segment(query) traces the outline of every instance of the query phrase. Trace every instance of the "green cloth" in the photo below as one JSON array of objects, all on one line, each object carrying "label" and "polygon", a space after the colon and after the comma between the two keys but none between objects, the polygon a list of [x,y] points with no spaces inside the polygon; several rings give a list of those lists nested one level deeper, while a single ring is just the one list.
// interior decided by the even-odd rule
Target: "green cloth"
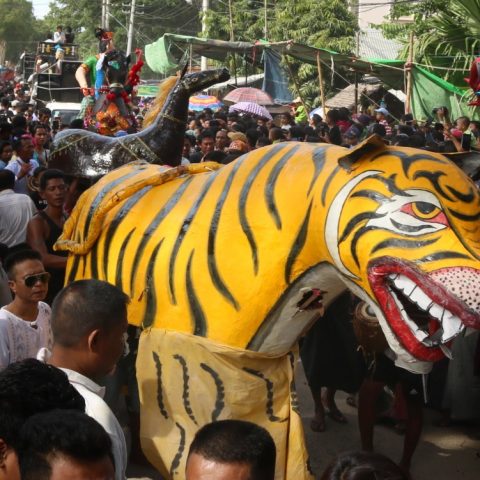
[{"label": "green cloth", "polygon": [[303,105],[298,105],[300,106],[296,107],[295,114],[295,121],[297,124],[300,123],[308,122],[308,118],[307,114]]},{"label": "green cloth", "polygon": [[96,76],[96,66],[98,59],[98,57],[94,55],[89,57],[81,63],[84,65],[88,68],[89,73],[90,77],[90,86],[93,87],[95,86]]},{"label": "green cloth", "polygon": [[412,71],[413,75],[412,90],[412,111],[415,118],[419,119],[432,117],[432,110],[437,107],[446,106],[450,113],[450,118],[452,121],[460,116],[467,116],[471,119],[480,119],[480,115],[478,111],[478,107],[471,107],[467,105],[471,98],[472,91],[467,88],[463,89],[459,88],[428,71],[420,67],[415,66]]}]

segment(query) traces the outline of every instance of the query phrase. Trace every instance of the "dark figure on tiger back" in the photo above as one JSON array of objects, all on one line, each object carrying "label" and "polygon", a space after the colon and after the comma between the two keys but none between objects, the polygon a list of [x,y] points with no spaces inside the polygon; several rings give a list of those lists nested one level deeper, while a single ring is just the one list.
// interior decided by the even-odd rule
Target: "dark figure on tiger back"
[{"label": "dark figure on tiger back", "polygon": [[51,306],[55,295],[63,288],[67,258],[67,252],[54,252],[53,246],[62,232],[66,216],[64,212],[64,205],[66,197],[67,189],[63,172],[51,169],[45,171],[40,179],[39,192],[42,199],[46,201],[47,206],[43,211],[39,211],[29,222],[27,228],[27,241],[31,248],[37,251],[41,254],[43,263],[46,269],[51,275],[49,283],[48,295],[45,301]]},{"label": "dark figure on tiger back", "polygon": [[120,166],[135,160],[157,164],[175,166],[180,165],[187,121],[189,97],[194,93],[216,83],[227,80],[231,77],[226,69],[211,70],[193,73],[185,75],[185,70],[178,79],[173,78],[176,82],[152,124],[140,132],[117,138],[108,137],[84,130],[66,130],[61,132],[55,137],[49,162],[49,168],[60,168],[68,175],[86,178],[96,178]]}]

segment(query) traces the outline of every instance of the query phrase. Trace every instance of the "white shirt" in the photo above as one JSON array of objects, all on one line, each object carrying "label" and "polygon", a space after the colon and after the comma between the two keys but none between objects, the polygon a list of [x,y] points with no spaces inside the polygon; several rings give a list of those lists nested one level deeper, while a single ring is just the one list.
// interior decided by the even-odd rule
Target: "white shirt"
[{"label": "white shirt", "polygon": [[16,193],[11,189],[7,189],[0,192],[0,243],[5,243],[9,248],[26,241],[26,237],[27,225],[30,220],[36,213],[36,208],[32,200],[28,195]]},{"label": "white shirt", "polygon": [[127,451],[125,437],[122,429],[114,414],[103,399],[105,392],[105,387],[100,386],[87,377],[79,373],[69,369],[61,368],[68,377],[70,382],[84,399],[86,404],[85,413],[95,419],[101,425],[110,436],[112,443],[112,449],[115,465],[115,480],[124,480],[127,463]]},{"label": "white shirt", "polygon": [[54,33],[54,37],[53,39],[54,43],[65,43],[65,34],[62,30],[62,32],[55,31]]},{"label": "white shirt", "polygon": [[15,174],[16,180],[14,188],[15,193],[19,193],[28,194],[28,185],[27,181],[29,176],[32,176],[34,171],[39,165],[37,161],[33,159],[29,160],[32,167],[28,173],[20,179],[17,178],[20,172],[21,166],[24,162],[18,157],[11,160],[5,169],[11,171]]},{"label": "white shirt", "polygon": [[38,302],[38,308],[39,312],[37,318],[31,322],[22,319],[10,312],[4,308],[0,308],[0,371],[4,369],[11,363],[29,358],[35,358],[39,349],[44,348],[51,348],[53,340],[50,324],[51,309],[45,302]]}]

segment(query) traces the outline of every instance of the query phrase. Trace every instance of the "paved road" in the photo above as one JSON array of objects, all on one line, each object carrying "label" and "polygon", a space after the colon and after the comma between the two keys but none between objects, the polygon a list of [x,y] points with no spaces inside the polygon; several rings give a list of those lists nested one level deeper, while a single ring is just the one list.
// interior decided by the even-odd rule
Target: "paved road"
[{"label": "paved road", "polygon": [[[431,426],[435,415],[427,411],[423,435],[414,458],[412,472],[414,480],[480,480],[480,428],[439,428]],[[327,420],[327,430],[322,433],[313,433],[308,426],[313,416],[313,403],[300,363],[297,374],[297,386],[309,453],[312,467],[318,478],[325,467],[339,452],[359,449],[360,442],[356,419],[356,410],[345,403],[346,395],[342,393],[337,393],[338,405],[348,419],[348,424],[342,425]],[[386,427],[378,426],[375,431],[375,442],[378,452],[385,454],[395,461],[399,460],[402,448],[403,438]],[[147,477],[153,480],[161,480],[159,476],[150,471],[131,465],[129,471],[129,477]]]}]

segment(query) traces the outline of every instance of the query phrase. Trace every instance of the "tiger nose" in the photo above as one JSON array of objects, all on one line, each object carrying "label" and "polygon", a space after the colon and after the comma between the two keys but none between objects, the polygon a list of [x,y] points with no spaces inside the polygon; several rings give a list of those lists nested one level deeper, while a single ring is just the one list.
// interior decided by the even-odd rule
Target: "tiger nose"
[{"label": "tiger nose", "polygon": [[480,270],[468,267],[450,267],[437,270],[430,273],[429,276],[434,282],[441,284],[453,295],[464,302],[475,313],[480,314]]}]

